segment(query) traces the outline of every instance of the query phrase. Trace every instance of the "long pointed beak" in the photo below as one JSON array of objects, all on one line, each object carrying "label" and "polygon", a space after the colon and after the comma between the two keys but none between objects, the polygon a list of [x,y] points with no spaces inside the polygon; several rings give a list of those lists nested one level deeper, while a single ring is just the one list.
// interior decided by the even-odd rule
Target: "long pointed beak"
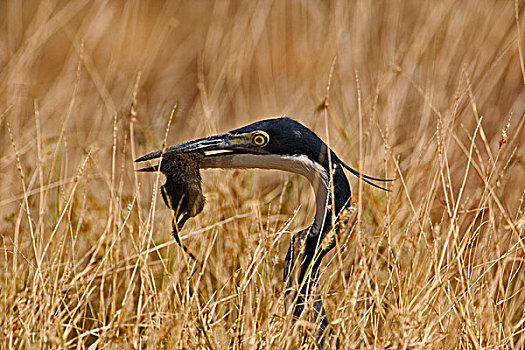
[{"label": "long pointed beak", "polygon": [[230,141],[232,138],[231,134],[225,133],[182,143],[177,145],[170,146],[162,150],[158,150],[154,152],[145,155],[135,160],[135,162],[140,162],[159,158],[163,155],[166,155],[174,153],[203,153],[207,151],[212,151],[225,150],[232,147]]},{"label": "long pointed beak", "polygon": [[235,153],[238,154],[259,154],[264,152],[247,142],[234,136],[230,133],[225,133],[186,142],[168,147],[162,150],[158,150],[154,152],[145,155],[135,160],[135,162],[141,162],[158,158],[162,156],[167,156],[174,153],[202,153],[207,157],[212,157],[216,155]]}]

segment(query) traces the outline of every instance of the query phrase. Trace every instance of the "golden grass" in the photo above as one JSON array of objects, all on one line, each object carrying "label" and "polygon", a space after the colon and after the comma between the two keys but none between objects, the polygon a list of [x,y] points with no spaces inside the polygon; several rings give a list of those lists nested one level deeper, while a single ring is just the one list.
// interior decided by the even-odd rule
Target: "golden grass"
[{"label": "golden grass", "polygon": [[[0,336],[2,348],[57,348],[296,349],[302,341],[283,302],[282,264],[291,233],[309,224],[314,210],[312,193],[305,179],[275,171],[203,171],[207,201],[203,214],[190,221],[182,234],[185,242],[206,264],[191,277],[193,264],[170,237],[170,214],[158,198],[159,177],[135,173],[132,159],[162,146],[171,110],[178,106],[166,138],[169,144],[220,132],[269,116],[285,114],[311,127],[346,161],[369,174],[397,178],[388,194],[352,181],[359,216],[358,225],[341,237],[336,250],[323,262],[321,284],[329,316],[345,348],[525,348],[525,277],[523,268],[525,225],[525,134],[524,1],[340,1],[152,2],[28,1],[12,0],[0,3],[0,233]],[[329,71],[336,57],[329,90]]]}]

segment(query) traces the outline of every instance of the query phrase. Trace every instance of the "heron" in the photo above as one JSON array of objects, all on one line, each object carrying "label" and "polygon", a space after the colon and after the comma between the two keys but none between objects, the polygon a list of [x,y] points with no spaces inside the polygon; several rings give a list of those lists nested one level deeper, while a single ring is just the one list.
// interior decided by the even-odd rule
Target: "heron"
[{"label": "heron", "polygon": [[[387,182],[392,180],[372,177],[361,173],[349,166],[338,157],[317,134],[299,122],[287,117],[281,117],[258,121],[222,134],[202,138],[171,146],[148,154],[136,159],[136,163],[161,158],[161,162],[169,159],[170,155],[182,153],[196,153],[204,155],[200,162],[200,168],[244,169],[253,168],[281,170],[305,176],[314,191],[315,203],[314,220],[309,226],[291,238],[284,265],[283,278],[288,287],[292,285],[291,276],[296,266],[298,267],[293,312],[295,318],[301,317],[308,303],[312,301],[311,321],[316,325],[315,334],[318,346],[323,348],[328,335],[332,336],[332,331],[320,294],[315,293],[319,280],[319,272],[322,259],[336,244],[337,222],[343,211],[350,207],[351,190],[345,169],[363,181],[379,189],[389,190],[373,182]],[[296,248],[297,240],[302,244],[299,253]],[[300,260],[295,264],[296,259]]]}]

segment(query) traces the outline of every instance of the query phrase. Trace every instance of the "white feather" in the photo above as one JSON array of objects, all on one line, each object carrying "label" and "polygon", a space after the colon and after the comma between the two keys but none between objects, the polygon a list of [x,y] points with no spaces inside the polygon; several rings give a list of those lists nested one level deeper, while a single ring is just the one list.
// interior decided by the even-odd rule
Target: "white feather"
[{"label": "white feather", "polygon": [[329,175],[325,168],[304,155],[290,156],[283,156],[271,154],[226,154],[222,155],[218,155],[204,159],[201,164],[201,168],[249,168],[272,169],[290,172],[304,176],[308,179],[314,191],[316,199],[316,211],[314,223],[322,227],[326,210],[327,200],[329,185]]}]

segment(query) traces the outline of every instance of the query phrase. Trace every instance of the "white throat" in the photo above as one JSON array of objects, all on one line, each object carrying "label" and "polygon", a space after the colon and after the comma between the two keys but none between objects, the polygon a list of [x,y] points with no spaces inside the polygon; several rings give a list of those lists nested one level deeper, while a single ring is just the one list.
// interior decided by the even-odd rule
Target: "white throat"
[{"label": "white throat", "polygon": [[266,155],[244,154],[226,154],[202,159],[201,168],[249,168],[272,169],[280,170],[295,173],[306,177],[309,181],[314,191],[316,202],[316,210],[314,224],[318,224],[321,229],[324,223],[329,190],[329,175],[325,168],[304,155],[292,156],[283,156],[271,154]]}]

